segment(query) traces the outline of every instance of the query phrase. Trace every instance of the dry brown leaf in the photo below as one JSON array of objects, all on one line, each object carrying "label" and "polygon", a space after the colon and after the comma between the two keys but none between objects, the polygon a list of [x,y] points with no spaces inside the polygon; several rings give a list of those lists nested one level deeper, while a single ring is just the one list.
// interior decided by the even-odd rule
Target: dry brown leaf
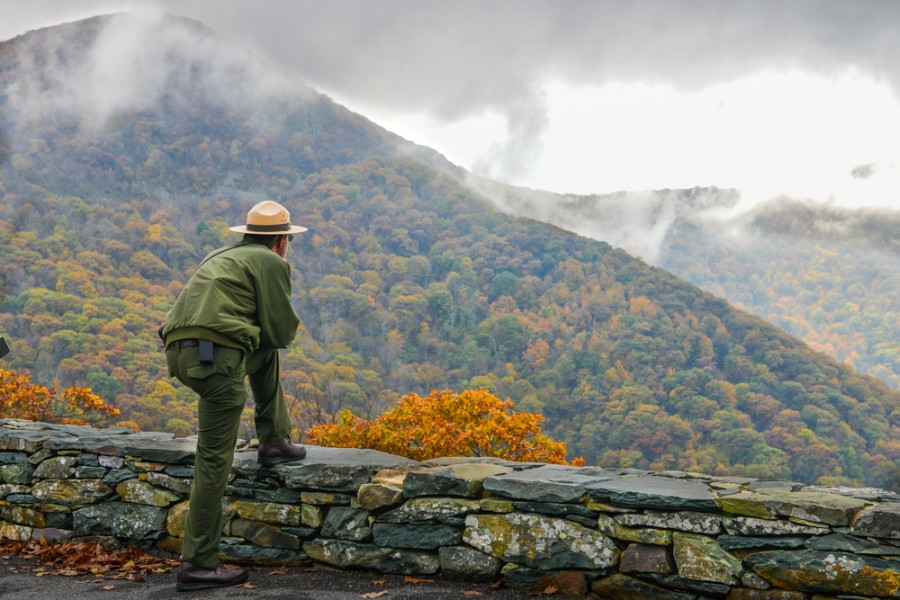
[{"label": "dry brown leaf", "polygon": [[239,585],[233,587],[235,587],[245,589],[256,589],[256,586],[249,582],[249,581]]},{"label": "dry brown leaf", "polygon": [[478,596],[483,595],[483,593],[479,591],[475,591],[463,590],[465,591],[461,591],[461,594],[465,596]]},{"label": "dry brown leaf", "polygon": [[107,585],[100,588],[106,591],[110,591],[116,589],[116,586],[114,585]]},{"label": "dry brown leaf", "polygon": [[529,595],[542,596],[550,596],[556,594],[559,590],[557,587],[550,585],[539,591],[530,592]]},{"label": "dry brown leaf", "polygon": [[360,598],[376,598],[384,596],[388,594],[388,590],[381,590],[383,591],[366,593],[361,595]]},{"label": "dry brown leaf", "polygon": [[500,589],[500,588],[502,584],[502,580],[498,580],[488,586],[492,589]]},{"label": "dry brown leaf", "polygon": [[432,580],[413,577],[409,576],[405,576],[404,578],[404,582],[409,583],[430,583],[433,581]]},{"label": "dry brown leaf", "polygon": [[372,580],[372,582],[371,583],[375,585],[382,585],[386,584],[388,580],[386,579],[375,579],[377,580]]},{"label": "dry brown leaf", "polygon": [[267,574],[270,575],[284,575],[289,573],[289,571],[287,567],[281,567],[273,569]]}]

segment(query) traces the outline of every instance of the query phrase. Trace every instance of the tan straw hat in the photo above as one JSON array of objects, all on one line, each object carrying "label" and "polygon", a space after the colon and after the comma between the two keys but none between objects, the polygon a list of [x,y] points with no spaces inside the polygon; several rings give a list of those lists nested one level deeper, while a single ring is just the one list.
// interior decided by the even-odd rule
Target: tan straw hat
[{"label": "tan straw hat", "polygon": [[278,235],[298,233],[307,231],[307,228],[290,224],[290,214],[283,206],[276,202],[267,200],[257,204],[248,212],[246,225],[230,227],[231,231],[261,235]]}]

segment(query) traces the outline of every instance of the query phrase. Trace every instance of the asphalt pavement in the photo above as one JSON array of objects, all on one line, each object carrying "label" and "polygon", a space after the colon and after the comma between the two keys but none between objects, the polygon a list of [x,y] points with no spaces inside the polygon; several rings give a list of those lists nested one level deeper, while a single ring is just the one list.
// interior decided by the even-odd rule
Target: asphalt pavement
[{"label": "asphalt pavement", "polygon": [[56,574],[33,559],[0,555],[0,598],[22,600],[74,600],[99,598],[134,600],[240,599],[343,600],[375,598],[386,600],[430,600],[447,599],[510,600],[529,597],[526,590],[496,589],[487,584],[446,581],[438,577],[387,575],[370,571],[345,571],[318,566],[290,568],[258,567],[252,570],[249,582],[241,586],[193,592],[176,593],[173,573],[149,573],[143,582],[122,581],[83,575],[69,576]]}]

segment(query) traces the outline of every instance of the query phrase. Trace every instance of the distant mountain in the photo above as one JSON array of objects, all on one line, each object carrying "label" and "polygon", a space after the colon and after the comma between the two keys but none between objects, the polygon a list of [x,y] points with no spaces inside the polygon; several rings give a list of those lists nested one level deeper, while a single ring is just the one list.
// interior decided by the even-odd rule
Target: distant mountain
[{"label": "distant mountain", "polygon": [[900,388],[900,289],[900,210],[846,208],[787,198],[776,199],[748,211],[735,213],[739,200],[738,191],[709,188],[631,192],[598,196],[567,196],[482,182],[476,184],[504,211],[535,218],[623,248],[779,326],[822,352],[888,383],[894,389]]},{"label": "distant mountain", "polygon": [[89,385],[141,427],[189,433],[194,426],[194,395],[168,378],[155,339],[155,329],[202,255],[234,238],[226,226],[242,221],[251,203],[267,197],[283,202],[309,231],[293,243],[294,302],[303,323],[297,341],[284,355],[285,383],[295,421],[300,426],[333,416],[343,406],[370,417],[409,391],[482,387],[515,400],[519,409],[543,412],[549,432],[594,464],[900,487],[900,393],[813,350],[791,336],[676,277],[608,245],[538,222],[495,210],[465,173],[431,150],[417,147],[334,103],[194,22],[165,15],[119,15],[35,31],[0,45],[0,242],[6,250],[0,272],[0,331],[13,340],[9,366],[29,370],[39,382]]}]

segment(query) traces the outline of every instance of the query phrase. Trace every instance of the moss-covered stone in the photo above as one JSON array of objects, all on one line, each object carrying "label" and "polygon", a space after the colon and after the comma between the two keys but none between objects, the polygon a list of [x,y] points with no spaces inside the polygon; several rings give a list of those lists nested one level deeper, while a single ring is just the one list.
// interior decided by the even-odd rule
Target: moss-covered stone
[{"label": "moss-covered stone", "polygon": [[189,508],[189,501],[186,500],[173,506],[168,510],[165,527],[170,536],[180,538],[184,538],[185,524]]},{"label": "moss-covered stone", "polygon": [[342,568],[361,568],[372,569],[382,572],[415,575],[426,575],[438,572],[440,565],[438,556],[432,553],[420,552],[409,550],[401,550],[351,542],[343,540],[330,540],[321,539],[303,543],[303,550],[309,557],[321,562]]},{"label": "moss-covered stone", "polygon": [[619,553],[611,539],[598,531],[586,528],[566,520],[527,514],[512,513],[505,515],[469,515],[466,519],[463,540],[472,547],[505,561],[547,570],[564,569],[599,569],[611,566],[618,561]]},{"label": "moss-covered stone", "polygon": [[137,540],[156,537],[163,528],[166,520],[167,511],[159,507],[123,502],[107,502],[87,507],[73,511],[74,529],[78,535],[110,535],[118,539]]},{"label": "moss-covered stone", "polygon": [[56,456],[58,457],[49,458],[40,463],[36,468],[33,475],[34,479],[65,479],[73,476],[75,467],[77,466],[77,457],[73,456]]},{"label": "moss-covered stone", "polygon": [[308,505],[301,507],[290,505],[230,499],[225,502],[231,510],[244,519],[260,521],[268,523],[295,526],[300,525],[302,521],[302,511],[304,515],[307,508],[315,508]]},{"label": "moss-covered stone", "polygon": [[9,523],[0,520],[0,540],[17,541],[27,541],[32,539],[33,527]]},{"label": "moss-covered stone", "polygon": [[597,520],[597,527],[600,531],[609,536],[623,541],[634,542],[643,544],[664,545],[670,545],[672,542],[672,532],[664,529],[642,528],[632,528],[626,527],[607,515],[600,515]]},{"label": "moss-covered stone", "polygon": [[321,528],[324,524],[326,512],[322,507],[305,504],[300,506],[300,523],[284,523],[287,525],[302,525],[313,528]]},{"label": "moss-covered stone", "polygon": [[754,571],[774,586],[789,590],[835,594],[851,594],[889,598],[900,598],[900,569],[897,561],[836,552],[806,550],[797,552],[785,551],[762,552],[749,555],[745,561]]},{"label": "moss-covered stone", "polygon": [[37,482],[32,488],[32,494],[40,500],[52,502],[70,506],[88,504],[111,497],[113,492],[103,481],[90,479],[78,480],[46,480]]},{"label": "moss-covered stone", "polygon": [[266,548],[284,548],[294,550],[300,550],[300,541],[298,537],[282,531],[276,527],[263,523],[241,519],[236,519],[231,522],[230,531],[231,536],[242,538],[255,545]]},{"label": "moss-covered stone", "polygon": [[470,581],[492,582],[497,579],[503,564],[499,559],[465,546],[444,546],[439,549],[440,569],[442,577],[455,580]]},{"label": "moss-covered stone", "polygon": [[0,506],[0,519],[7,521],[14,524],[30,526],[36,528],[41,528],[46,527],[47,523],[45,515],[40,511],[28,507],[11,505],[12,506]]},{"label": "moss-covered stone", "polygon": [[459,498],[415,498],[408,501],[398,508],[379,517],[379,521],[390,522],[416,522],[437,521],[452,524],[462,519],[465,515],[480,510],[480,502]]},{"label": "moss-covered stone", "polygon": [[0,482],[10,484],[20,484],[27,485],[31,484],[34,467],[27,462],[15,463],[0,465]]},{"label": "moss-covered stone", "polygon": [[713,538],[694,534],[675,532],[673,536],[673,554],[677,567],[679,576],[686,579],[714,582],[732,585],[738,583],[744,570],[740,560],[723,550]]},{"label": "moss-covered stone", "polygon": [[169,490],[156,487],[148,482],[136,480],[127,480],[117,485],[116,492],[123,501],[127,502],[152,506],[167,507],[181,499],[181,496]]}]

